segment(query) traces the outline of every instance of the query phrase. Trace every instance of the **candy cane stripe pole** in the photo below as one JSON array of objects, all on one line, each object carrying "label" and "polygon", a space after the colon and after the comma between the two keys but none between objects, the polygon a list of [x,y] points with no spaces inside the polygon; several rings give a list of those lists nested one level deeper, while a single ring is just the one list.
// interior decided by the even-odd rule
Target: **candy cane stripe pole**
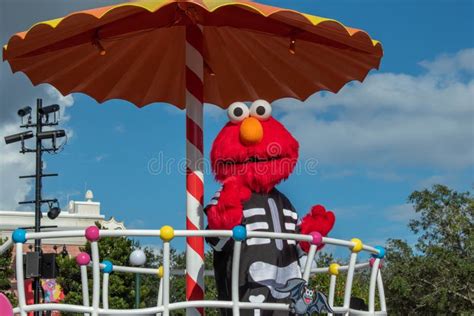
[{"label": "candy cane stripe pole", "polygon": [[[186,139],[187,170],[186,179],[187,201],[187,210],[186,229],[191,230],[196,230],[203,229],[203,197],[204,193],[203,172],[203,66],[203,37],[202,28],[198,25],[188,25],[186,28],[186,70],[185,74],[186,84]],[[187,300],[202,300],[204,296],[204,242],[203,238],[195,237],[189,237],[186,241],[186,296]],[[201,308],[187,308],[187,315],[203,315],[205,311]]]}]

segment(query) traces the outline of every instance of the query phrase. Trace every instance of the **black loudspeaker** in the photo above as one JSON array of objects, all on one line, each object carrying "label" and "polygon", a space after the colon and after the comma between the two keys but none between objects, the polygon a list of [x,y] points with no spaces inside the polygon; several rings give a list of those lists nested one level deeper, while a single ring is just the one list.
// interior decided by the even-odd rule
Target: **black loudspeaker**
[{"label": "black loudspeaker", "polygon": [[25,278],[30,278],[39,277],[40,275],[40,253],[38,252],[29,252],[24,256],[25,268]]},{"label": "black loudspeaker", "polygon": [[43,253],[41,257],[41,277],[44,279],[52,279],[57,277],[59,273],[59,270],[56,261],[56,254],[54,253]]},{"label": "black loudspeaker", "polygon": [[363,299],[358,297],[351,297],[350,300],[350,308],[363,311],[368,311],[368,307]]}]

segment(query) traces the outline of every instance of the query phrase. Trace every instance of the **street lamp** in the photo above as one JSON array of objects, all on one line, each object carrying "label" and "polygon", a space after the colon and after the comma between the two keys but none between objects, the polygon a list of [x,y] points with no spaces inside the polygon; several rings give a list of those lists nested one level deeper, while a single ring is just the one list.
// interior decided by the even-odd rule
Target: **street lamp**
[{"label": "street lamp", "polygon": [[[129,261],[131,265],[136,267],[140,267],[144,265],[146,261],[146,256],[142,249],[136,249],[131,253]],[[137,272],[135,275],[136,276],[135,285],[135,308],[139,308],[140,302],[140,273]]]}]

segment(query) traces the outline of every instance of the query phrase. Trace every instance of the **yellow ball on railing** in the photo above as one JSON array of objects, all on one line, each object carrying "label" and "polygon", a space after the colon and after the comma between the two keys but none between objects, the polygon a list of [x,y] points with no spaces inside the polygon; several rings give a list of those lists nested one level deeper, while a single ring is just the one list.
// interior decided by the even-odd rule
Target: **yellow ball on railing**
[{"label": "yellow ball on railing", "polygon": [[335,275],[336,277],[339,273],[339,271],[340,265],[336,263],[331,263],[329,267],[329,271],[328,271],[330,275]]},{"label": "yellow ball on railing", "polygon": [[157,274],[159,278],[162,278],[164,273],[163,266],[160,266],[157,271]]},{"label": "yellow ball on railing", "polygon": [[163,241],[168,242],[174,238],[174,229],[170,226],[163,226],[160,230],[160,237]]},{"label": "yellow ball on railing", "polygon": [[352,240],[351,238],[351,243],[352,241],[355,245],[352,248],[352,252],[353,252],[357,253],[361,251],[363,247],[363,244],[361,240],[357,238],[353,238]]}]

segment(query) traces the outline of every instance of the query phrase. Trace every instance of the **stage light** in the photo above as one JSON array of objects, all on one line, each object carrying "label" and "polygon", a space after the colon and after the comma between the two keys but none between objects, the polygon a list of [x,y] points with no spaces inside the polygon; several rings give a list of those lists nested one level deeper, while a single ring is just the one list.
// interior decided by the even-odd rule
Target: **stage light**
[{"label": "stage light", "polygon": [[42,140],[46,139],[50,139],[64,137],[66,134],[64,130],[53,130],[51,131],[47,131],[41,132],[37,134],[37,137]]},{"label": "stage light", "polygon": [[26,106],[26,107],[19,109],[17,113],[19,115],[17,116],[23,117],[31,113],[32,109],[30,106]]},{"label": "stage light", "polygon": [[8,136],[4,137],[6,145],[7,144],[14,143],[20,141],[24,141],[22,140],[28,139],[33,137],[33,132],[31,131],[28,131],[24,132]]},{"label": "stage light", "polygon": [[58,217],[61,212],[61,209],[58,207],[53,207],[48,211],[47,215],[49,219],[53,220]]},{"label": "stage light", "polygon": [[44,115],[59,111],[60,107],[58,104],[53,104],[48,106],[40,108],[39,111],[40,114]]},{"label": "stage light", "polygon": [[56,199],[49,202],[48,201],[49,209],[47,215],[49,219],[53,220],[57,218],[61,212],[58,201]]}]

